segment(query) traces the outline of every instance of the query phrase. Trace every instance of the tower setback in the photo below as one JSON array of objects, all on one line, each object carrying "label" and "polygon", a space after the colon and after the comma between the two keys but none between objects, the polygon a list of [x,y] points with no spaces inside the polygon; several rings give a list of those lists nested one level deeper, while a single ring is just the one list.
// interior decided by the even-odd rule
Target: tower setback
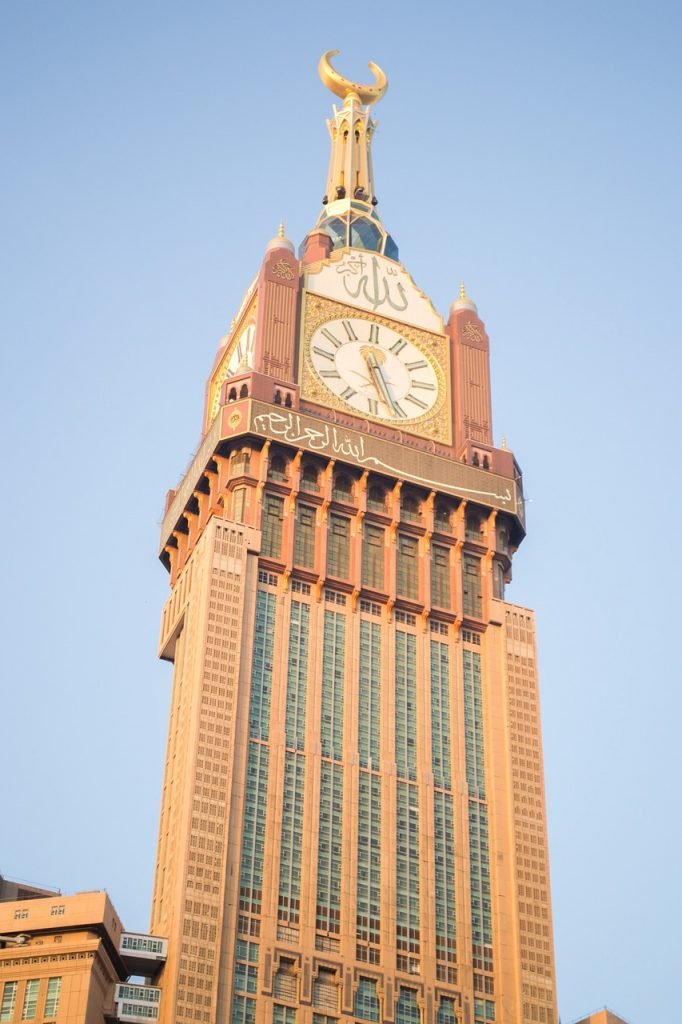
[{"label": "tower setback", "polygon": [[521,472],[510,450],[493,444],[488,336],[463,287],[446,323],[400,261],[396,242],[379,219],[371,158],[372,108],[388,85],[379,68],[371,86],[348,82],[331,66],[332,51],[320,61],[320,75],[343,103],[330,118],[331,156],[322,212],[297,255],[282,231],[273,239],[219,349],[207,383],[202,444],[178,489],[168,494],[160,551],[172,588],[161,619],[160,656],[174,665],[151,925],[151,933],[168,938],[168,957],[161,973],[161,1019],[168,1024],[332,1024],[348,1020],[404,1024],[557,1024],[534,613],[504,601],[513,558],[525,532]]}]

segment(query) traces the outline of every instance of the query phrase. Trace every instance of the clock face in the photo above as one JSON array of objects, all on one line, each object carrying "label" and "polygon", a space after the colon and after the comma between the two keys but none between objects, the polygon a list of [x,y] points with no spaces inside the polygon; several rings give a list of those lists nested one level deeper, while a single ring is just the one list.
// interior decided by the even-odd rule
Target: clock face
[{"label": "clock face", "polygon": [[243,329],[230,355],[227,366],[227,376],[229,377],[234,375],[243,369],[248,369],[252,367],[253,351],[255,335],[255,325],[251,324]]},{"label": "clock face", "polygon": [[438,377],[435,366],[425,351],[390,327],[367,319],[351,318],[329,320],[316,329],[310,340],[309,356],[314,371],[323,384],[354,411],[364,416],[391,422],[408,421],[422,418],[432,412],[439,399]]}]

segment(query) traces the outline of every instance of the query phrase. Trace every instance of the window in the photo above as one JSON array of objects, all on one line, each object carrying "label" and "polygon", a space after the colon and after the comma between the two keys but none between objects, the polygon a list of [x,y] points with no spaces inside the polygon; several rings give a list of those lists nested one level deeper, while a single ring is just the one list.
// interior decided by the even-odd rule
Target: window
[{"label": "window", "polygon": [[420,1020],[420,1012],[417,1000],[417,995],[416,990],[401,988],[400,992],[400,996],[397,1002],[395,1020],[397,1024],[419,1024]]},{"label": "window", "polygon": [[47,992],[44,1011],[44,1019],[49,1020],[56,1018],[58,1010],[62,978],[60,977],[48,979]]},{"label": "window", "polygon": [[434,515],[435,529],[441,532],[451,532],[451,516],[453,509],[450,503],[442,499],[438,499],[435,506]]},{"label": "window", "polygon": [[352,483],[348,476],[342,474],[334,477],[333,492],[333,498],[338,501],[349,503],[352,501]]},{"label": "window", "polygon": [[481,578],[480,559],[472,555],[464,555],[462,560],[463,588],[463,608],[464,614],[480,618],[482,613]]},{"label": "window", "polygon": [[273,1006],[273,1024],[296,1024],[296,1008],[289,1006],[279,1005],[275,1003]]},{"label": "window", "polygon": [[403,494],[401,502],[401,517],[405,520],[413,522],[419,522],[421,513],[419,496],[412,492],[408,492]]},{"label": "window", "polygon": [[431,551],[431,601],[433,605],[444,608],[450,606],[450,579],[449,548],[433,544]]},{"label": "window", "polygon": [[331,514],[329,518],[328,561],[327,569],[329,574],[338,577],[347,577],[349,564],[350,528],[350,520],[339,515]]},{"label": "window", "polygon": [[287,462],[283,455],[275,454],[270,459],[268,470],[268,475],[269,479],[281,482],[287,481]]},{"label": "window", "polygon": [[477,512],[467,512],[466,519],[465,539],[471,542],[478,543],[482,542],[483,524],[481,517]]},{"label": "window", "polygon": [[9,1021],[13,1019],[18,984],[15,980],[11,982],[6,982],[3,989],[2,1000],[0,1007],[0,1021]]},{"label": "window", "polygon": [[40,988],[40,979],[30,979],[26,983],[22,1013],[22,1020],[32,1020],[35,1018],[37,1005],[39,986]]},{"label": "window", "polygon": [[243,523],[245,514],[247,489],[244,486],[239,488],[235,489],[233,496],[233,520],[236,522]]},{"label": "window", "polygon": [[418,595],[418,542],[416,538],[398,533],[398,544],[397,589],[399,594],[408,598],[417,599]]},{"label": "window", "polygon": [[385,532],[383,528],[366,523],[364,527],[364,537],[362,567],[362,582],[364,586],[380,590],[384,590],[384,540]]},{"label": "window", "polygon": [[235,455],[233,464],[234,475],[245,475],[249,473],[250,469],[250,452],[246,451],[241,451]]},{"label": "window", "polygon": [[301,475],[301,489],[312,492],[319,492],[319,472],[317,467],[307,462],[303,467]]},{"label": "window", "polygon": [[376,980],[361,977],[355,994],[354,1015],[362,1019],[375,1022],[379,1022],[379,1002],[376,991]]},{"label": "window", "polygon": [[375,512],[384,513],[386,509],[386,492],[383,486],[374,484],[369,487],[367,494],[367,510]]},{"label": "window", "polygon": [[338,1012],[339,996],[339,987],[337,983],[335,971],[323,968],[319,968],[318,977],[313,980],[313,1006],[322,1008],[335,1013]]},{"label": "window", "polygon": [[262,522],[262,554],[267,557],[279,558],[281,554],[282,530],[284,499],[273,495],[266,495],[264,504]]},{"label": "window", "polygon": [[279,967],[274,977],[273,990],[273,997],[296,1003],[298,996],[298,989],[297,976],[294,962],[283,958],[280,962]]},{"label": "window", "polygon": [[503,567],[498,561],[494,561],[493,566],[493,595],[495,599],[504,600],[505,592],[505,576]]},{"label": "window", "polygon": [[295,533],[295,541],[294,560],[297,565],[309,568],[314,567],[315,545],[315,511],[313,507],[297,503],[297,511]]}]

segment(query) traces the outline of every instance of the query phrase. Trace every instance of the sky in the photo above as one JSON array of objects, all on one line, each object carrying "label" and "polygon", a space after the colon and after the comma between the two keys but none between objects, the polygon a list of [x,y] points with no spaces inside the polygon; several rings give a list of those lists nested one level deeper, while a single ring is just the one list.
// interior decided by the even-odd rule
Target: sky
[{"label": "sky", "polygon": [[605,1004],[636,1024],[667,1020],[681,960],[680,801],[679,571],[681,558],[679,440],[681,243],[680,130],[682,7],[672,2],[441,3],[297,4],[5,1],[0,10],[0,87],[2,97],[0,415],[6,540],[0,598],[1,874],[70,891],[107,887],[128,929],[147,928],[171,678],[169,666],[156,660],[158,628],[169,579],[156,558],[164,495],[180,479],[199,441],[204,387],[215,351],[281,219],[297,244],[316,221],[326,180],[331,97],[316,77],[320,53],[338,47],[337,68],[361,80],[371,59],[388,73],[389,93],[375,109],[374,165],[379,210],[411,274],[445,315],[463,279],[491,335],[494,438],[504,436],[524,469],[529,535],[516,556],[509,599],[537,611],[559,1006],[564,1023]]}]

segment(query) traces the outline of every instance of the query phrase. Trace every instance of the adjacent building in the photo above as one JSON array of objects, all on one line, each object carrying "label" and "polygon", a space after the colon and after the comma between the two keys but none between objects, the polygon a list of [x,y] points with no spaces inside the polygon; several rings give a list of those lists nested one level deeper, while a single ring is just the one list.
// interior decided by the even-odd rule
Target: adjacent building
[{"label": "adjacent building", "polygon": [[160,653],[174,668],[150,931],[168,938],[168,957],[159,977],[164,1024],[333,1024],[348,1020],[405,1024],[557,1024],[534,612],[504,600],[514,555],[525,534],[521,470],[512,452],[494,442],[487,330],[463,287],[444,319],[412,277],[379,213],[372,165],[373,105],[384,94],[387,78],[375,65],[372,85],[348,82],[332,67],[329,53],[319,63],[322,80],[340,99],[328,123],[332,152],[321,214],[297,254],[282,230],[273,240],[220,345],[206,387],[202,443],[182,482],[168,496],[159,551],[172,587],[162,618]]}]

